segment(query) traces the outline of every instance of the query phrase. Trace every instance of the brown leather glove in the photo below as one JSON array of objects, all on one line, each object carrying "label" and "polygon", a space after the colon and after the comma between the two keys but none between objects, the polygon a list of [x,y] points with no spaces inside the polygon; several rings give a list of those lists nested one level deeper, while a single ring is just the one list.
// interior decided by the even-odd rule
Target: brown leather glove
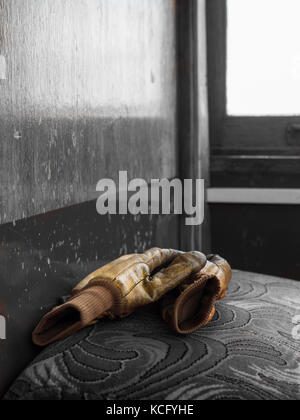
[{"label": "brown leather glove", "polygon": [[105,316],[110,316],[111,318],[127,316],[138,308],[157,301],[164,295],[201,270],[207,263],[206,256],[199,252],[183,253],[175,250],[154,248],[142,254],[126,255],[97,270],[86,278],[74,289],[70,300],[63,305],[55,308],[43,318],[33,333],[33,342],[41,347],[67,337],[79,330],[91,324]]},{"label": "brown leather glove", "polygon": [[227,288],[232,276],[232,271],[228,262],[219,256],[215,255],[207,256],[208,260],[206,266],[199,272],[193,275],[173,292],[165,296],[162,302],[162,317],[177,333],[184,334],[189,334],[208,324],[213,319],[215,312],[215,302],[226,296]]}]

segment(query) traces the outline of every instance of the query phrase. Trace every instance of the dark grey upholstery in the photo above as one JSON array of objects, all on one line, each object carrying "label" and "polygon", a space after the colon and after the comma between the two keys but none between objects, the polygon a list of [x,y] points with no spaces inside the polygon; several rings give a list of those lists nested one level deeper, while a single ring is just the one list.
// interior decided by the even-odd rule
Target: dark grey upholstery
[{"label": "dark grey upholstery", "polygon": [[300,313],[300,283],[254,274],[236,271],[226,299],[218,303],[216,316],[210,325],[189,336],[177,336],[161,320],[157,306],[146,308],[128,318],[118,321],[107,321],[89,328],[66,340],[49,347],[28,367],[11,388],[5,399],[116,399],[182,399],[186,400],[225,399],[300,399],[300,342],[293,335],[293,317]]}]

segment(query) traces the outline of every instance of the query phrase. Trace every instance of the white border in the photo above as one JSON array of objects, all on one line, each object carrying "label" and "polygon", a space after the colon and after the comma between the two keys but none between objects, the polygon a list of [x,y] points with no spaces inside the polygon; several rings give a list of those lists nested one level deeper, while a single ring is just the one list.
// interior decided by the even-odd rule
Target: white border
[{"label": "white border", "polygon": [[265,189],[243,188],[209,188],[207,191],[207,202],[211,204],[216,203],[224,204],[228,203],[235,204],[249,204],[294,205],[300,205],[300,189]]}]

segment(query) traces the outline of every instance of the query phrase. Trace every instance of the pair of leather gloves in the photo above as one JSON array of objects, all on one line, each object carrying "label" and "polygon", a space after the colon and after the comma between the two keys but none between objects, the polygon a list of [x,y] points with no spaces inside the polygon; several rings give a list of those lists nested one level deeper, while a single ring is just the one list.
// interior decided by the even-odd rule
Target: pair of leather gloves
[{"label": "pair of leather gloves", "polygon": [[209,323],[215,314],[215,302],[225,296],[232,274],[230,265],[222,258],[216,255],[206,256],[199,252],[189,252],[185,253],[170,249],[154,248],[142,254],[134,254],[123,256],[108,264],[91,274],[75,287],[69,300],[64,304],[55,308],[43,318],[33,333],[33,342],[40,346],[45,346],[58,340],[65,338],[105,317],[115,318],[128,316],[137,309],[161,299],[162,318],[178,333],[183,334],[191,333]]}]

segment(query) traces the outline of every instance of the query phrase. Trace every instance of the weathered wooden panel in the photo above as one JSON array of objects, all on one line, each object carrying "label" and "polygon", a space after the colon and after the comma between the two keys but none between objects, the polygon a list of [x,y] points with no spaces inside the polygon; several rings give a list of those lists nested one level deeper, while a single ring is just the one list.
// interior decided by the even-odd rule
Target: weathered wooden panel
[{"label": "weathered wooden panel", "polygon": [[213,187],[248,188],[300,188],[300,156],[266,155],[232,155],[213,155],[211,161],[211,181]]},{"label": "weathered wooden panel", "polygon": [[0,224],[73,204],[93,199],[97,181],[104,177],[117,178],[118,170],[128,170],[130,177],[174,177],[177,171],[176,146],[176,99],[175,2],[169,0],[0,0],[0,53],[2,63],[0,89]]},{"label": "weathered wooden panel", "polygon": [[31,344],[31,331],[38,320],[55,302],[57,297],[68,292],[81,277],[107,261],[127,252],[139,252],[154,246],[179,248],[179,231],[178,216],[99,216],[96,212],[95,191],[98,180],[107,177],[117,180],[119,171],[127,169],[129,178],[141,177],[148,181],[152,178],[172,178],[179,173],[177,146],[177,108],[176,23],[175,0],[0,0],[0,260],[2,268],[0,276],[0,311],[7,319],[7,340],[0,342],[0,395],[38,350]]}]

